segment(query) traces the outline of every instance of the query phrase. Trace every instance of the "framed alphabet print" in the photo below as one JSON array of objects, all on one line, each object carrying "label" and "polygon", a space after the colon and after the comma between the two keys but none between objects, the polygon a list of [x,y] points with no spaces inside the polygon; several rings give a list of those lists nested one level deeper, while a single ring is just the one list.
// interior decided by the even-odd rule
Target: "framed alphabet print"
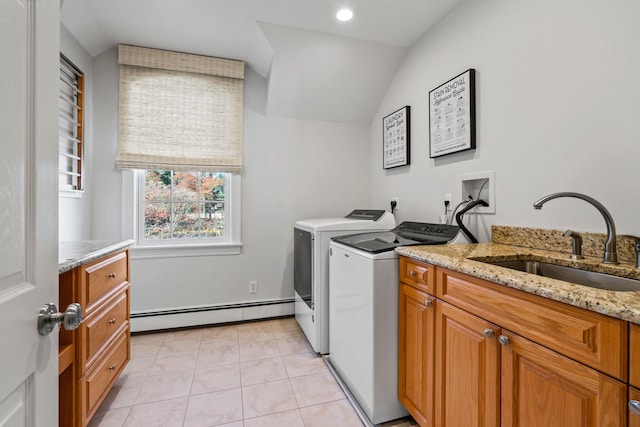
[{"label": "framed alphabet print", "polygon": [[406,106],[383,118],[383,169],[389,169],[410,164],[410,106]]},{"label": "framed alphabet print", "polygon": [[434,89],[429,92],[429,124],[430,158],[434,158],[462,151],[476,149],[475,126],[475,69],[470,69]]}]

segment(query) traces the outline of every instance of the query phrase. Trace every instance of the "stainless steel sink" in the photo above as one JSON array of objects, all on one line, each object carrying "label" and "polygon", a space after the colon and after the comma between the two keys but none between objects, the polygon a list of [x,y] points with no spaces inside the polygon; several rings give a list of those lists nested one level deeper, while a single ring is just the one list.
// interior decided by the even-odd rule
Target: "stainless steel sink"
[{"label": "stainless steel sink", "polygon": [[565,266],[561,266],[537,261],[499,261],[495,262],[489,261],[484,262],[494,265],[551,278],[599,289],[625,292],[632,291],[640,291],[640,281],[597,272],[587,271]]}]

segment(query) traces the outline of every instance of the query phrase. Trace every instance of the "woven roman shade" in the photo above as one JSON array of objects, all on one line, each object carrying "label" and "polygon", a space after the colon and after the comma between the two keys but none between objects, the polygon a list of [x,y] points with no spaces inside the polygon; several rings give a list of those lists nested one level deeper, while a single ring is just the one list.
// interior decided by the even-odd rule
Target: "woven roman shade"
[{"label": "woven roman shade", "polygon": [[117,164],[120,169],[174,170],[187,171],[207,171],[241,173],[242,165],[243,92],[244,63],[239,61],[124,45],[120,45],[118,53],[119,73],[119,135]]}]

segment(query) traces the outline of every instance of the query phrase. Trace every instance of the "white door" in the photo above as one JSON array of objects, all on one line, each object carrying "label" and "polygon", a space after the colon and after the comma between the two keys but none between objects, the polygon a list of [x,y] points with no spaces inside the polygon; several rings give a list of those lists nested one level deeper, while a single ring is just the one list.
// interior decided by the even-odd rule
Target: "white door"
[{"label": "white door", "polygon": [[57,302],[57,180],[57,104],[59,72],[59,0],[0,0],[0,118],[0,426],[56,426],[58,422],[57,407],[58,403],[57,370],[58,332],[42,337],[37,330],[38,311],[44,303]]}]

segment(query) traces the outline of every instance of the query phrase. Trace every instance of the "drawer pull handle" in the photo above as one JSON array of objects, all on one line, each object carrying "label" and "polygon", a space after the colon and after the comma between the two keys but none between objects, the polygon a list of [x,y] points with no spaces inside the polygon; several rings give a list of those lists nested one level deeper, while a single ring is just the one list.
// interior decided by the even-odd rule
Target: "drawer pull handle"
[{"label": "drawer pull handle", "polygon": [[485,328],[487,329],[484,329],[483,333],[486,338],[492,338],[494,335],[495,334],[493,330],[489,328]]},{"label": "drawer pull handle", "polygon": [[428,307],[431,307],[433,303],[432,300],[428,299],[427,298],[424,302],[424,305]]},{"label": "drawer pull handle", "polygon": [[114,364],[112,364],[108,369],[112,371],[116,369],[116,365]]},{"label": "drawer pull handle", "polygon": [[640,402],[639,402],[636,400],[630,400],[628,403],[628,407],[633,414],[637,416],[640,416]]},{"label": "drawer pull handle", "polygon": [[501,335],[500,335],[498,339],[500,343],[500,344],[504,345],[508,345],[510,342],[509,338],[507,336]]},{"label": "drawer pull handle", "polygon": [[117,275],[114,271],[113,273],[111,273],[107,276],[110,278],[116,278],[116,274]]},{"label": "drawer pull handle", "polygon": [[411,277],[415,277],[416,276],[416,272],[412,270],[412,271],[409,272],[409,276]]},{"label": "drawer pull handle", "polygon": [[114,324],[116,323],[116,319],[114,318],[110,319],[108,321],[109,324]]}]

